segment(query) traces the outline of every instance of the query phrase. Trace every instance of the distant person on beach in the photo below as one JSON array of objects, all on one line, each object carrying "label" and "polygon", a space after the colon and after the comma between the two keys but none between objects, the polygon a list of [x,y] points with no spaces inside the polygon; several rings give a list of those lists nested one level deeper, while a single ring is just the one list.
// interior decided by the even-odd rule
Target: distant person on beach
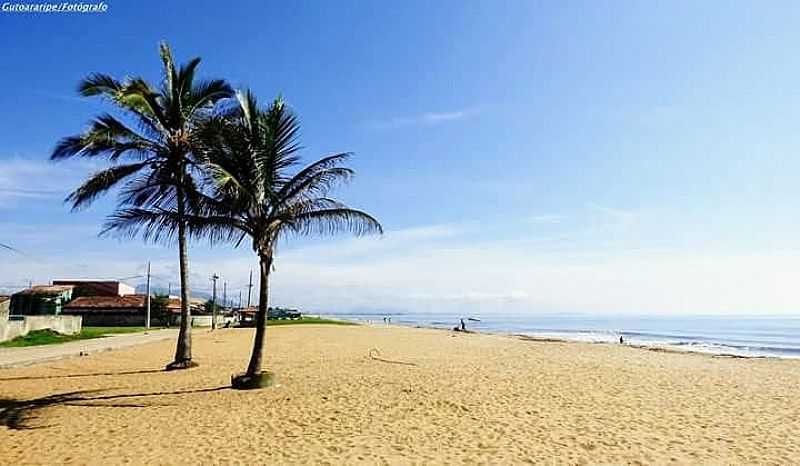
[{"label": "distant person on beach", "polygon": [[620,335],[619,339],[619,343],[622,344],[624,344],[624,340],[622,335]]},{"label": "distant person on beach", "polygon": [[460,332],[467,332],[465,322],[463,318],[462,319],[461,317],[460,322],[457,326],[453,327],[453,331]]}]

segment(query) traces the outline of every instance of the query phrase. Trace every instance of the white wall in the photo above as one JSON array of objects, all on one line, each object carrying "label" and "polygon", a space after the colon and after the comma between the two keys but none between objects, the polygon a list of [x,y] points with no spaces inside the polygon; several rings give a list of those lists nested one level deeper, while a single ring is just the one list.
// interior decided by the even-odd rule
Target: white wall
[{"label": "white wall", "polygon": [[[191,315],[192,321],[192,327],[211,327],[212,319],[212,315]],[[217,317],[217,325],[220,326],[224,325],[225,319],[223,316],[219,315]],[[176,325],[180,325],[180,316],[178,316],[176,320]]]},{"label": "white wall", "polygon": [[12,320],[0,321],[0,342],[7,341],[27,334],[32,331],[47,329],[51,329],[59,333],[67,335],[71,335],[79,333],[82,327],[82,320],[80,316],[57,315],[43,315],[39,316],[14,316]]},{"label": "white wall", "polygon": [[119,296],[123,296],[135,294],[135,288],[129,285],[123,283],[119,283],[119,285],[118,292]]}]

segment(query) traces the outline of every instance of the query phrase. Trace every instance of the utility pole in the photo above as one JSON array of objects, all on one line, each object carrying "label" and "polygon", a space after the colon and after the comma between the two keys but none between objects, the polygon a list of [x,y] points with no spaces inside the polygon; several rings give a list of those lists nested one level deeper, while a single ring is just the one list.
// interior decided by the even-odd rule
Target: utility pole
[{"label": "utility pole", "polygon": [[146,321],[145,326],[148,331],[150,329],[151,313],[151,295],[150,291],[151,273],[151,265],[149,260],[147,266],[147,271],[146,294]]},{"label": "utility pole", "polygon": [[227,307],[227,281],[223,282],[223,299],[222,303],[223,309]]},{"label": "utility pole", "polygon": [[168,282],[168,296],[171,296],[171,282]]},{"label": "utility pole", "polygon": [[247,303],[247,308],[249,308],[251,304],[251,295],[253,284],[252,285],[253,272],[251,267],[250,271],[250,275],[248,288]]},{"label": "utility pole", "polygon": [[242,292],[240,288],[239,293],[238,305],[237,308],[241,309],[242,301]]},{"label": "utility pole", "polygon": [[216,293],[216,283],[219,278],[218,274],[213,273],[211,279],[213,283],[212,290],[212,330],[216,330],[216,316],[217,312]]}]

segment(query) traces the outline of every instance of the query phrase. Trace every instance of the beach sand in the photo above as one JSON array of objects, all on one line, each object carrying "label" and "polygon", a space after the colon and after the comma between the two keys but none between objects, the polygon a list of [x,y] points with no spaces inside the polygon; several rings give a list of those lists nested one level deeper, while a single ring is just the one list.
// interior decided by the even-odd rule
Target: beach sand
[{"label": "beach sand", "polygon": [[[191,370],[171,373],[158,372],[175,350],[172,340],[22,368],[0,370],[0,464],[115,464],[412,463],[667,464],[796,464],[800,462],[800,361],[751,360],[649,351],[616,345],[524,341],[519,338],[399,327],[306,325],[276,327],[268,331],[266,363],[277,375],[277,386],[256,391],[228,390],[230,375],[245,368],[253,330],[233,329],[194,331],[194,357],[202,366]],[[371,348],[379,348],[381,358],[415,365],[379,361],[368,356]]]}]

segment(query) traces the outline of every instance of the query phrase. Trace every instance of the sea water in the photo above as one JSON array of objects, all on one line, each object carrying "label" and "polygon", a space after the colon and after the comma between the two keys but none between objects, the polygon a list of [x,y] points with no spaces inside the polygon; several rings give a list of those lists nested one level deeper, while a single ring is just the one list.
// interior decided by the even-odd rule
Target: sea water
[{"label": "sea water", "polygon": [[356,313],[343,312],[332,314],[337,318],[383,324],[383,317],[391,317],[391,324],[448,329],[458,326],[464,317],[467,329],[482,332],[519,335],[574,341],[605,343],[618,343],[621,336],[626,344],[686,351],[745,357],[800,358],[800,317],[790,317],[654,316],[608,316],[512,314],[493,313],[471,316],[451,314],[411,313]]}]

